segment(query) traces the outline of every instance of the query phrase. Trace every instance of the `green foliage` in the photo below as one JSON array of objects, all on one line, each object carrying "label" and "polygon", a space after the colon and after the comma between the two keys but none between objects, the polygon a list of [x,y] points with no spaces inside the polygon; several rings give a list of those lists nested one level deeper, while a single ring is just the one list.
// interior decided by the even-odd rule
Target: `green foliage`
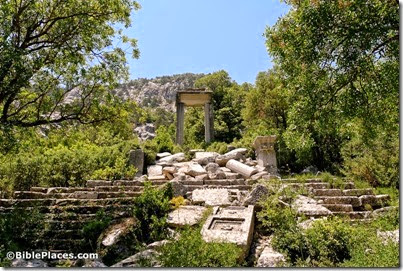
[{"label": "green foliage", "polygon": [[364,128],[357,126],[353,126],[356,130],[352,135],[352,139],[342,147],[342,153],[344,160],[344,174],[354,179],[363,180],[372,186],[390,187],[399,188],[399,154],[397,150],[399,150],[399,140],[398,131],[390,132],[379,130],[381,131],[376,131],[376,136],[370,140],[360,135],[363,133],[360,130]]},{"label": "green foliage", "polygon": [[118,82],[128,78],[125,51],[112,45],[116,39],[133,48],[132,57],[139,57],[135,39],[122,35],[122,28],[128,28],[131,22],[130,17],[131,11],[140,8],[138,2],[121,0],[91,1],[72,0],[61,4],[56,0],[38,1],[24,1],[16,5],[14,1],[2,1],[0,12],[0,123],[1,130],[4,126],[31,127],[45,124],[75,121],[82,123],[92,123],[119,115],[120,106],[112,107],[110,105],[118,105],[122,102],[111,92]]},{"label": "green foliage", "polygon": [[[348,158],[353,160],[348,168],[356,169],[361,175],[366,174],[371,178],[382,179],[389,183],[391,179],[396,180],[396,155],[382,162],[380,166],[376,165],[376,161],[381,161],[384,154],[379,154],[368,139],[381,139],[383,133],[392,135],[396,139],[399,123],[398,105],[399,45],[399,30],[398,1],[368,1],[359,0],[345,1],[305,0],[303,1],[285,1],[294,7],[273,26],[266,29],[266,44],[278,70],[282,75],[291,94],[287,120],[287,127],[284,136],[287,147],[295,151],[300,162],[315,164],[321,170],[337,172],[344,159]],[[341,155],[341,149],[347,142],[356,140],[351,135],[357,122],[363,127],[356,137],[365,139],[355,152],[349,153],[349,157]],[[389,150],[396,154],[398,146],[393,142]],[[369,153],[364,155],[369,148]]]},{"label": "green foliage", "polygon": [[7,267],[10,263],[6,258],[6,253],[9,251],[26,251],[36,248],[34,244],[35,240],[42,237],[45,226],[43,214],[40,213],[38,209],[34,209],[28,211],[20,209],[15,209],[9,213],[0,213],[0,266]]},{"label": "green foliage", "polygon": [[96,213],[96,217],[92,220],[86,223],[81,230],[83,238],[83,249],[91,249],[88,251],[94,251],[97,247],[97,241],[99,237],[102,233],[110,224],[112,220],[112,218],[102,210],[101,210]]},{"label": "green foliage", "polygon": [[166,236],[167,230],[166,218],[170,208],[170,200],[172,197],[172,189],[169,184],[162,189],[151,188],[151,183],[146,183],[143,192],[139,197],[135,198],[134,207],[134,215],[138,221],[137,237],[139,241],[146,243],[162,239]]},{"label": "green foliage", "polygon": [[6,191],[28,189],[33,186],[75,186],[84,185],[85,181],[91,178],[109,179],[133,178],[137,169],[128,166],[128,152],[139,145],[133,135],[125,136],[125,130],[115,131],[109,128],[109,122],[103,125],[95,126],[69,126],[51,129],[45,136],[39,134],[38,129],[32,128],[14,134],[19,142],[8,153],[0,154],[0,186]]},{"label": "green foliage", "polygon": [[226,153],[228,150],[227,148],[228,146],[229,145],[223,142],[214,141],[216,142],[212,142],[207,148],[207,151],[214,152],[216,152],[222,154]]},{"label": "green foliage", "polygon": [[208,243],[203,240],[200,233],[200,227],[195,228],[186,228],[182,231],[179,239],[167,244],[160,249],[161,254],[159,259],[164,267],[238,267],[242,265],[239,261],[239,256],[242,250],[234,244],[224,243]]}]

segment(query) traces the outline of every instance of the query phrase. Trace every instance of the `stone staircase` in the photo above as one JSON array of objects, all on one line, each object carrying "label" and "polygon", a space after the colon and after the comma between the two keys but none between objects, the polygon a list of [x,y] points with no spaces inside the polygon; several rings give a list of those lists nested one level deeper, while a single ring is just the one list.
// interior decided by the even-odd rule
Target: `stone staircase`
[{"label": "stone staircase", "polygon": [[334,215],[348,217],[353,220],[366,220],[372,218],[374,212],[380,212],[387,206],[390,199],[390,195],[375,195],[373,189],[369,188],[361,189],[357,189],[353,182],[346,181],[337,185],[338,188],[332,187],[331,183],[324,182],[320,179],[309,179],[304,183],[297,183],[295,179],[287,179],[283,180],[289,187],[300,188],[305,187],[311,197],[317,201],[317,203],[326,208]]}]

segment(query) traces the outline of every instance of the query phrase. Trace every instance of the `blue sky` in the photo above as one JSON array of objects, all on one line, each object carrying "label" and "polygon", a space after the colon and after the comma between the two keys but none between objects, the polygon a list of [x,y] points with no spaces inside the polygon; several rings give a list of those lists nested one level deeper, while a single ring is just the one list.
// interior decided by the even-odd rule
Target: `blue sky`
[{"label": "blue sky", "polygon": [[138,39],[138,46],[140,50],[140,59],[134,59],[128,57],[131,79],[142,78],[152,78],[157,76],[177,74],[186,72],[199,73],[208,73],[223,69],[227,71],[231,77],[239,83],[246,82],[254,83],[257,73],[269,69],[272,64],[265,47],[265,40],[262,35],[267,25],[273,25],[279,17],[286,14],[289,6],[277,0],[138,0],[142,8],[132,14],[132,25],[124,34]]}]

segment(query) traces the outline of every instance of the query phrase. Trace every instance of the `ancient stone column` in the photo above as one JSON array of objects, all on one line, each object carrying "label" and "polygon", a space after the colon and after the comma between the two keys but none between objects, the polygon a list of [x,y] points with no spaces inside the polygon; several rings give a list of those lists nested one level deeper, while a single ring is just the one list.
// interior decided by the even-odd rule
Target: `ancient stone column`
[{"label": "ancient stone column", "polygon": [[207,142],[207,143],[212,141],[214,137],[214,130],[213,125],[214,127],[213,113],[213,109],[211,103],[207,103],[204,105],[205,125],[205,142]]},{"label": "ancient stone column", "polygon": [[177,102],[176,106],[177,110],[177,115],[176,134],[176,143],[180,145],[184,144],[183,143],[184,137],[184,114],[185,104],[180,102]]},{"label": "ancient stone column", "polygon": [[256,156],[258,163],[259,166],[261,166],[265,167],[268,172],[273,174],[277,174],[277,166],[276,155],[275,151],[274,146],[276,140],[276,136],[274,135],[270,135],[272,136],[257,136],[253,144],[253,145],[255,149]]},{"label": "ancient stone column", "polygon": [[246,165],[236,160],[232,159],[226,163],[226,167],[237,173],[239,173],[248,178],[254,174],[258,172],[258,170],[252,167]]},{"label": "ancient stone column", "polygon": [[129,165],[133,165],[134,167],[138,169],[138,170],[135,176],[138,177],[143,175],[144,159],[144,153],[141,149],[138,149],[134,150],[130,150],[129,155]]}]

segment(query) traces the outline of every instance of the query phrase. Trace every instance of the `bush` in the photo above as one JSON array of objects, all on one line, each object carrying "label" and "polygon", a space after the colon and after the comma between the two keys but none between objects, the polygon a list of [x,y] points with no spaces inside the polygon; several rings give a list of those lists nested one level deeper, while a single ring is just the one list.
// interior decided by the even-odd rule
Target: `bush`
[{"label": "bush", "polygon": [[101,210],[96,213],[96,217],[92,220],[86,223],[81,230],[83,238],[83,242],[82,247],[83,251],[95,251],[97,247],[97,241],[99,237],[102,233],[110,224],[112,220],[112,219],[109,215],[105,214],[104,210]]},{"label": "bush", "polygon": [[241,252],[241,249],[234,244],[224,243],[208,243],[203,240],[200,233],[200,227],[195,228],[187,228],[182,231],[179,240],[167,244],[160,249],[161,254],[159,259],[164,267],[236,267],[241,265],[238,259]]},{"label": "bush", "polygon": [[35,245],[35,241],[43,237],[43,233],[45,226],[43,215],[36,209],[27,211],[19,209],[15,209],[11,212],[6,214],[4,213],[0,214],[0,266],[6,267],[11,263],[6,258],[6,253],[9,251],[27,251],[31,249],[36,249]]},{"label": "bush", "polygon": [[128,166],[128,151],[138,146],[137,139],[129,137],[121,137],[109,131],[105,131],[100,127],[62,127],[49,132],[47,137],[39,135],[37,130],[26,130],[27,135],[20,134],[19,145],[13,150],[5,154],[0,154],[0,186],[8,191],[17,190],[26,190],[33,186],[82,186],[88,178],[109,179],[133,178],[136,171],[134,167]]},{"label": "bush", "polygon": [[134,215],[139,222],[137,234],[138,240],[145,243],[163,239],[166,237],[167,229],[167,225],[166,221],[167,215],[170,210],[170,200],[172,197],[172,189],[170,185],[165,186],[163,189],[158,189],[151,187],[151,183],[146,183],[143,192],[139,197],[135,198],[134,207]]}]

